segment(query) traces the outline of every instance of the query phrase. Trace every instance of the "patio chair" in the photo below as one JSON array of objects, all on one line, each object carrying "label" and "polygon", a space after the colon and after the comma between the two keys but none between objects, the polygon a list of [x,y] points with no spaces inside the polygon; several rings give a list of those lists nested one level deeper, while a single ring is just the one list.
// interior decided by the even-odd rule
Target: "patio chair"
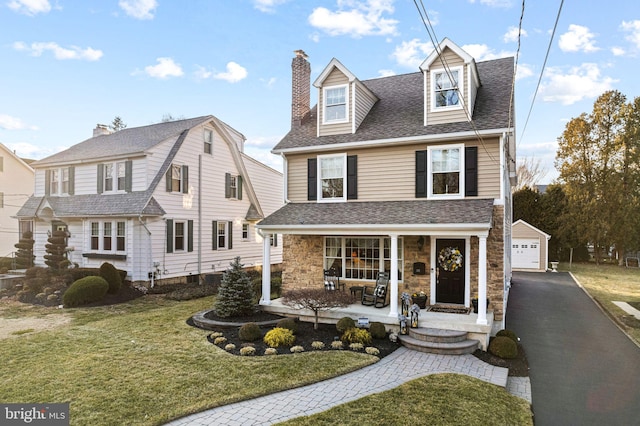
[{"label": "patio chair", "polygon": [[389,281],[389,272],[379,272],[375,287],[369,286],[364,286],[362,292],[362,299],[361,301],[362,305],[373,306],[377,308],[382,308],[388,305],[387,296]]},{"label": "patio chair", "polygon": [[345,284],[341,283],[338,275],[334,268],[330,268],[332,269],[324,270],[324,286],[325,290],[329,291],[340,290],[345,291]]}]

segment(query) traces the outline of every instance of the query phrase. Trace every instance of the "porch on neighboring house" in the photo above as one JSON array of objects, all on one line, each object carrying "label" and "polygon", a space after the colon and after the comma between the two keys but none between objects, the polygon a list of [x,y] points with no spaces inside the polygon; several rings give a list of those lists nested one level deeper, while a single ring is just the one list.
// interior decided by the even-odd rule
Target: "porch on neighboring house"
[{"label": "porch on neighboring house", "polygon": [[[472,311],[467,314],[432,312],[421,309],[418,321],[419,328],[431,328],[445,330],[463,331],[468,333],[468,339],[479,340],[481,349],[486,350],[494,321],[493,311],[486,312],[487,324],[478,324],[478,314]],[[346,307],[322,311],[319,314],[319,323],[334,324],[341,318],[346,316],[355,319],[366,318],[368,322],[380,322],[386,325],[387,330],[397,332],[399,331],[399,321],[397,317],[390,316],[391,306],[383,308],[362,305],[359,301]],[[306,309],[298,309],[286,306],[278,299],[273,299],[270,304],[261,306],[264,311],[298,318],[302,321],[313,322],[315,318],[313,311]],[[402,308],[398,305],[394,307],[395,311],[400,312]]]}]

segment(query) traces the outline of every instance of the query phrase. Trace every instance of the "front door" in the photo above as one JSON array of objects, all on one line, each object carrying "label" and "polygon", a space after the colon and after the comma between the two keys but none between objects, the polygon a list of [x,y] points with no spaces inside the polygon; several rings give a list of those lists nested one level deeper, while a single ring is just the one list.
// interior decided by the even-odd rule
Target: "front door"
[{"label": "front door", "polygon": [[437,239],[436,242],[436,303],[441,303],[464,304],[465,286],[465,247],[466,243],[464,239]]}]

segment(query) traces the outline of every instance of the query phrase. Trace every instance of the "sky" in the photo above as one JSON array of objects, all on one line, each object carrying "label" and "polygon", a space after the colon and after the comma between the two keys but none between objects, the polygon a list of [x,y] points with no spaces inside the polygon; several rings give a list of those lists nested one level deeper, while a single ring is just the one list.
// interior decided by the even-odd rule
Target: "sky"
[{"label": "sky", "polygon": [[[545,175],[539,183],[549,183],[558,176],[554,163],[557,141],[570,119],[592,111],[595,99],[607,90],[619,90],[630,101],[640,95],[637,74],[640,45],[640,8],[632,1],[617,1],[607,5],[595,0],[435,0],[83,0],[0,0],[0,141],[24,158],[40,159],[90,138],[96,124],[110,124],[117,115],[131,128],[157,123],[168,117],[187,118],[213,114],[246,136],[245,153],[281,171],[282,161],[269,152],[289,130],[291,115],[291,62],[295,49],[306,51],[312,68],[312,82],[334,56],[361,80],[414,72],[434,48],[427,27],[438,42],[447,37],[479,61],[517,55],[517,73],[515,97],[517,157],[540,163]],[[312,90],[312,106],[318,99]],[[432,27],[423,24],[426,16]]]}]

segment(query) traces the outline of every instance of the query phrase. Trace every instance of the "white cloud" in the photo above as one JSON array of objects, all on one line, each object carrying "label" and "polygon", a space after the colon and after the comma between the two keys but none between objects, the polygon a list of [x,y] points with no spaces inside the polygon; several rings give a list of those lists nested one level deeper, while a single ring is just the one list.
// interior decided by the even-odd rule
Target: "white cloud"
[{"label": "white cloud", "polygon": [[162,79],[166,79],[170,77],[179,77],[183,75],[183,71],[180,65],[174,62],[173,58],[165,57],[161,57],[156,59],[158,63],[152,66],[147,66],[144,68],[144,72],[151,77],[156,78]]},{"label": "white cloud", "polygon": [[622,30],[629,33],[625,38],[629,41],[634,44],[637,49],[640,49],[640,20],[635,20],[633,21],[623,21],[621,25]]},{"label": "white cloud", "polygon": [[18,13],[21,13],[29,16],[33,16],[39,13],[47,13],[51,10],[51,6],[48,0],[11,0],[7,5],[9,8]]},{"label": "white cloud", "polygon": [[22,158],[37,159],[41,159],[61,151],[65,150],[69,148],[69,146],[65,146],[49,147],[45,148],[38,146],[25,142],[20,142],[16,143],[6,143],[5,145],[11,150],[15,151],[16,155]]},{"label": "white cloud", "polygon": [[571,24],[568,31],[560,36],[558,44],[562,51],[567,52],[583,52],[588,53],[600,50],[599,48],[595,46],[594,34],[590,31],[588,27],[572,24]]},{"label": "white cloud", "polygon": [[19,118],[13,117],[9,115],[5,114],[0,114],[0,128],[7,130],[23,130],[27,129],[32,130],[37,130],[37,127],[33,126],[28,126],[24,121]]},{"label": "white cloud", "polygon": [[461,46],[463,50],[473,57],[477,61],[484,61],[502,58],[506,57],[515,56],[515,53],[507,51],[501,51],[497,53],[493,51],[490,47],[484,44],[469,44]]},{"label": "white cloud", "polygon": [[421,42],[421,40],[416,38],[409,41],[405,41],[396,47],[391,55],[400,66],[417,69],[433,50],[433,45],[429,42]]},{"label": "white cloud", "polygon": [[378,71],[379,76],[382,77],[387,77],[396,75],[395,71],[388,69],[382,69]]},{"label": "white cloud", "polygon": [[512,42],[517,42],[518,40],[518,34],[520,33],[521,37],[527,37],[527,31],[524,29],[519,30],[519,28],[515,26],[510,26],[507,31],[503,36],[503,40],[505,43]]},{"label": "white cloud", "polygon": [[602,76],[598,65],[593,63],[583,63],[581,66],[573,67],[567,72],[563,72],[561,69],[553,67],[547,68],[545,81],[540,88],[540,93],[544,102],[560,102],[564,105],[570,105],[586,98],[595,98],[604,92],[613,89],[613,84],[618,80],[608,77]]},{"label": "white cloud", "polygon": [[54,42],[38,42],[28,45],[23,42],[16,42],[12,45],[14,49],[20,51],[27,51],[33,56],[41,56],[46,51],[51,51],[56,59],[61,60],[76,59],[80,60],[97,61],[103,56],[103,52],[89,47],[84,49],[77,46],[71,46],[67,48],[62,47]]},{"label": "white cloud", "polygon": [[[513,1],[509,0],[479,0],[479,3],[485,5],[492,7],[501,7],[506,8],[511,7]],[[476,0],[469,0],[470,3],[476,3]]]},{"label": "white cloud", "polygon": [[259,10],[266,13],[271,13],[275,12],[276,7],[287,2],[289,0],[254,0],[254,7]]},{"label": "white cloud", "polygon": [[120,7],[127,15],[137,19],[145,20],[149,20],[154,18],[154,12],[158,5],[157,0],[120,0],[118,4]]},{"label": "white cloud", "polygon": [[338,11],[334,11],[321,7],[314,9],[308,19],[310,24],[332,36],[349,35],[355,38],[372,35],[394,35],[397,33],[396,26],[399,22],[393,19],[385,18],[382,15],[386,13],[390,14],[394,12],[393,0],[367,0],[363,1],[349,0],[337,0]]},{"label": "white cloud", "polygon": [[626,53],[625,49],[619,47],[615,47],[615,46],[611,48],[611,53],[615,56],[624,56]]},{"label": "white cloud", "polygon": [[521,79],[530,77],[534,75],[534,73],[533,69],[530,65],[524,64],[518,64],[518,66],[516,72],[516,80],[520,80]]},{"label": "white cloud", "polygon": [[246,69],[240,65],[234,62],[228,62],[226,68],[226,72],[221,72],[217,73],[212,76],[213,78],[218,79],[224,80],[231,83],[235,83],[240,81],[247,77],[248,74]]}]

